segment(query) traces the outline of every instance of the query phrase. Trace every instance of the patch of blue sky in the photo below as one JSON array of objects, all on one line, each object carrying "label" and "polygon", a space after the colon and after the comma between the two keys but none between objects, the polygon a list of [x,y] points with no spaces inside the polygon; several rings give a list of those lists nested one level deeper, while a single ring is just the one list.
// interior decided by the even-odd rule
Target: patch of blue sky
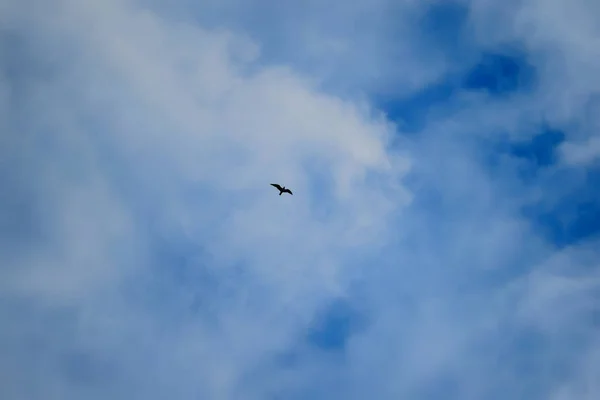
[{"label": "patch of blue sky", "polygon": [[361,319],[365,319],[354,309],[351,304],[342,300],[332,302],[315,320],[314,324],[310,329],[307,338],[308,342],[314,346],[327,350],[338,351],[343,351],[349,338],[360,329]]},{"label": "patch of blue sky", "polygon": [[490,51],[482,51],[473,65],[443,77],[439,82],[432,83],[418,92],[404,98],[396,99],[382,99],[380,105],[386,112],[389,118],[398,122],[403,131],[412,132],[424,129],[424,124],[429,121],[448,116],[465,105],[459,101],[459,96],[467,92],[483,92],[494,98],[502,98],[508,95],[521,92],[529,92],[534,89],[535,78],[535,68],[528,63],[524,54],[515,51],[503,53],[498,53]]},{"label": "patch of blue sky", "polygon": [[509,95],[516,92],[532,90],[534,86],[536,77],[534,67],[527,62],[526,55],[521,52],[513,51],[507,54],[488,52],[484,52],[478,62],[466,75],[462,83],[462,87],[467,90],[483,90],[491,95],[500,97],[505,95]]},{"label": "patch of blue sky", "polygon": [[[600,182],[600,174],[597,168],[591,168],[588,170],[580,171],[562,171],[557,173],[558,178],[551,179],[546,183],[545,188],[550,191],[554,185],[561,188],[559,196],[552,196],[550,201],[543,199],[533,204],[526,206],[524,211],[531,219],[549,241],[559,247],[569,246],[597,238],[600,233],[600,191],[597,186]],[[560,187],[569,181],[565,189]]]}]

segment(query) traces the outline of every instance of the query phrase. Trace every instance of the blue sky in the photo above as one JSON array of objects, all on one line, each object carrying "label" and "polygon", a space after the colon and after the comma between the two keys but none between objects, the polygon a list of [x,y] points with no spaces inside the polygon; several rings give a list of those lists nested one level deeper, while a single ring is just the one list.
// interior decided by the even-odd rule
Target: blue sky
[{"label": "blue sky", "polygon": [[[176,1],[107,0],[84,3],[72,0],[0,1],[0,116],[0,398],[5,399],[398,399],[597,399],[600,394],[600,180],[598,6],[595,1],[375,0],[282,3],[263,0]],[[291,187],[294,196],[277,196],[272,181]]]}]

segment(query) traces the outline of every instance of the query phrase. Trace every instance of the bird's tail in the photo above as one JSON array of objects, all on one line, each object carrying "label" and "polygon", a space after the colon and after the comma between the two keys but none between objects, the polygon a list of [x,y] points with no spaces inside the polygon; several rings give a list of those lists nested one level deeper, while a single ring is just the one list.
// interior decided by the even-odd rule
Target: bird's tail
[{"label": "bird's tail", "polygon": [[279,194],[281,196],[283,192],[281,190]]}]

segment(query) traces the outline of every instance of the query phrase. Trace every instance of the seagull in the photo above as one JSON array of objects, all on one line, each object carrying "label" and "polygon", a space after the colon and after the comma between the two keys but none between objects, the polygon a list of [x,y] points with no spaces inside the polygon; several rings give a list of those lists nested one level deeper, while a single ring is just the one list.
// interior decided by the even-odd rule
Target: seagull
[{"label": "seagull", "polygon": [[283,193],[289,193],[289,194],[293,195],[292,191],[289,189],[285,188],[285,186],[283,186],[283,187],[278,184],[271,184],[271,186],[273,186],[276,188],[280,191],[279,195],[281,195]]}]

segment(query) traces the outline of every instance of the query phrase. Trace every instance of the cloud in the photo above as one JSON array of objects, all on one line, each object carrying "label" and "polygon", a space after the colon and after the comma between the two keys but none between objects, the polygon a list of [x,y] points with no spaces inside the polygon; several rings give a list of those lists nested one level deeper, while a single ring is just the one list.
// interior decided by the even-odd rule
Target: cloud
[{"label": "cloud", "polygon": [[587,164],[593,161],[595,161],[600,153],[600,139],[596,137],[592,137],[585,143],[576,144],[570,143],[565,143],[562,147],[562,152],[565,162],[572,164]]},{"label": "cloud", "polygon": [[[257,362],[288,343],[308,321],[314,309],[340,291],[340,273],[362,257],[368,243],[379,242],[389,225],[385,220],[409,200],[400,183],[410,163],[385,151],[393,128],[369,108],[321,93],[305,78],[286,67],[263,66],[251,72],[256,45],[243,37],[172,23],[137,5],[111,2],[83,5],[65,0],[46,13],[24,13],[18,6],[9,22],[8,51],[15,66],[3,84],[10,96],[3,113],[11,128],[6,139],[18,151],[15,157],[5,148],[10,167],[23,175],[13,180],[8,173],[4,183],[7,202],[18,204],[20,192],[32,202],[22,214],[34,215],[31,229],[41,231],[38,239],[26,234],[17,256],[3,250],[3,293],[8,296],[6,310],[18,308],[32,317],[23,322],[8,314],[4,319],[25,331],[35,314],[49,315],[55,337],[33,330],[28,333],[50,350],[35,354],[17,346],[5,362],[22,362],[23,366],[8,375],[5,395],[17,398],[44,396],[129,396],[133,387],[154,381],[146,396],[203,394],[212,398],[230,398],[238,389],[238,382]],[[18,377],[30,375],[34,362],[55,367],[53,372],[32,376],[34,393],[18,383]],[[198,270],[217,283],[177,281],[175,276],[188,270]],[[279,198],[268,185],[274,180],[294,188],[295,198]],[[190,243],[181,261],[169,261],[172,243]],[[96,375],[118,376],[101,391],[102,382],[88,382],[78,375]],[[68,312],[67,322],[54,322],[53,313]],[[27,216],[5,216],[14,218],[5,235]],[[154,274],[173,280],[169,283],[156,283]],[[162,291],[172,298],[158,301]],[[9,335],[6,343],[20,340]],[[167,262],[161,266],[159,252]]]},{"label": "cloud", "polygon": [[[107,1],[90,3],[33,1],[1,3],[0,111],[3,124],[0,151],[0,320],[7,328],[0,333],[1,398],[205,398],[209,399],[318,398],[596,398],[598,246],[593,227],[562,242],[546,235],[543,214],[569,225],[578,222],[574,198],[584,194],[591,205],[599,198],[584,176],[594,169],[593,151],[576,146],[595,141],[594,27],[592,2],[521,3],[389,1],[271,6],[268,2],[175,2]],[[272,181],[291,187],[295,196],[277,196]],[[581,23],[568,23],[574,14]]]}]

